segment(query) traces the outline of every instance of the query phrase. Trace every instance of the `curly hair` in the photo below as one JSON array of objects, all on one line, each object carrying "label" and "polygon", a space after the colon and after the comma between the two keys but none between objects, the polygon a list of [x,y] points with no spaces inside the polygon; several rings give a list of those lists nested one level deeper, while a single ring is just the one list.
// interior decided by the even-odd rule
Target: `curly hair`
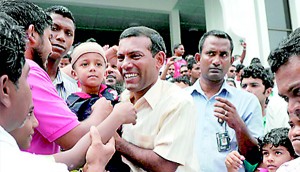
[{"label": "curly hair", "polygon": [[19,26],[16,25],[16,21],[6,14],[7,13],[0,12],[0,67],[0,76],[7,75],[8,77],[16,86],[18,89],[18,81],[22,73],[22,69],[25,63],[24,53],[25,51],[25,33],[23,28]]},{"label": "curly hair", "polygon": [[245,78],[249,78],[251,77],[256,79],[261,79],[263,84],[265,87],[265,89],[272,88],[274,87],[273,75],[270,75],[269,71],[262,66],[263,65],[257,64],[253,64],[249,66],[244,68],[241,77],[241,81]]},{"label": "curly hair", "polygon": [[290,57],[295,55],[298,56],[300,55],[300,28],[297,28],[296,30],[291,33],[288,37],[281,42],[277,48],[271,51],[268,57],[268,62],[271,68],[272,72],[276,73],[280,66],[284,65],[288,60]]},{"label": "curly hair", "polygon": [[287,128],[281,127],[283,128],[275,128],[273,129],[269,132],[262,138],[258,138],[258,143],[261,153],[263,148],[263,147],[269,144],[275,147],[282,146],[286,148],[292,157],[296,158],[297,156],[294,150],[291,142],[288,137],[288,135],[289,129]]}]

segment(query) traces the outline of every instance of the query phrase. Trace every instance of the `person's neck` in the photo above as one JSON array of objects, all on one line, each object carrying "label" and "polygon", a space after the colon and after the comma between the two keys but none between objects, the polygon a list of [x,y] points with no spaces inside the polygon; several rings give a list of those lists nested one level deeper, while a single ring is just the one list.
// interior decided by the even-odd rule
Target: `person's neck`
[{"label": "person's neck", "polygon": [[261,103],[262,111],[262,116],[263,118],[266,114],[266,106],[264,101],[262,105]]},{"label": "person's neck", "polygon": [[56,60],[51,60],[53,59],[48,58],[47,68],[47,72],[50,77],[52,81],[54,81],[57,75],[58,71],[58,67],[60,60],[60,58]]},{"label": "person's neck", "polygon": [[89,94],[93,94],[98,95],[99,93],[99,92],[101,85],[98,85],[100,86],[92,87],[81,86],[82,92]]},{"label": "person's neck", "polygon": [[200,83],[201,89],[202,89],[204,93],[207,97],[209,99],[214,95],[221,89],[222,85],[223,85],[224,79],[219,81],[214,82],[212,81],[207,80],[209,79],[204,79],[202,76],[199,81]]}]

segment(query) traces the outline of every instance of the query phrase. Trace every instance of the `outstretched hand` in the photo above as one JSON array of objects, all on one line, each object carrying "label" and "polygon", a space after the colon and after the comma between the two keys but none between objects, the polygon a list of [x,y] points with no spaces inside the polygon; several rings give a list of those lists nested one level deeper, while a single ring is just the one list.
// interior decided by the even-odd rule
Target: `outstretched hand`
[{"label": "outstretched hand", "polygon": [[92,142],[86,154],[86,163],[83,169],[84,172],[104,171],[105,171],[105,167],[106,165],[113,155],[115,151],[115,141],[113,137],[105,144],[102,143],[101,137],[96,127],[92,126],[90,130],[90,135]]},{"label": "outstretched hand", "polygon": [[236,172],[242,167],[243,161],[244,159],[245,161],[245,157],[241,155],[236,151],[234,151],[230,152],[226,157],[225,162],[226,167],[228,172]]}]

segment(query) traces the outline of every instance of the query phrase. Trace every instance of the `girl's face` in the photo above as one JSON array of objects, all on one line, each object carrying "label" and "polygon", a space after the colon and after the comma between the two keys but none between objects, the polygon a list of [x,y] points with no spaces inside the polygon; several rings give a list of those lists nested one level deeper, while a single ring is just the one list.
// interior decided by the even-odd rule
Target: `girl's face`
[{"label": "girl's face", "polygon": [[293,158],[288,151],[286,147],[282,146],[280,146],[276,147],[270,144],[268,144],[264,146],[262,151],[263,157],[263,161],[264,165],[268,170],[270,172],[274,172],[284,163],[293,159]]},{"label": "girl's face", "polygon": [[94,94],[92,93],[97,94],[99,90],[101,83],[103,82],[106,65],[104,59],[100,54],[96,53],[86,53],[81,56],[74,65],[74,69],[72,72],[73,77],[80,82],[80,86],[82,89],[82,91],[87,93]]},{"label": "girl's face", "polygon": [[288,136],[292,144],[296,154],[299,155],[300,155],[300,121],[299,114],[290,113],[289,116],[289,123],[290,127],[291,127],[289,131]]}]

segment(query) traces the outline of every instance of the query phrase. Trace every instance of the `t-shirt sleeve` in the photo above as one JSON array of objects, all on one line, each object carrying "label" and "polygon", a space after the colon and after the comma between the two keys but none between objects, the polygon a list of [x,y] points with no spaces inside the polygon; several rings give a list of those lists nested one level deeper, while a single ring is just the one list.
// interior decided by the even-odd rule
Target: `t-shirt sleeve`
[{"label": "t-shirt sleeve", "polygon": [[58,94],[47,73],[37,66],[31,66],[29,74],[27,81],[28,81],[31,87],[32,94],[34,106],[34,112],[36,117],[39,122],[39,126],[36,129],[50,142],[54,141],[71,130],[76,127],[79,123],[75,114],[71,112],[66,103],[62,98],[58,96]]}]

